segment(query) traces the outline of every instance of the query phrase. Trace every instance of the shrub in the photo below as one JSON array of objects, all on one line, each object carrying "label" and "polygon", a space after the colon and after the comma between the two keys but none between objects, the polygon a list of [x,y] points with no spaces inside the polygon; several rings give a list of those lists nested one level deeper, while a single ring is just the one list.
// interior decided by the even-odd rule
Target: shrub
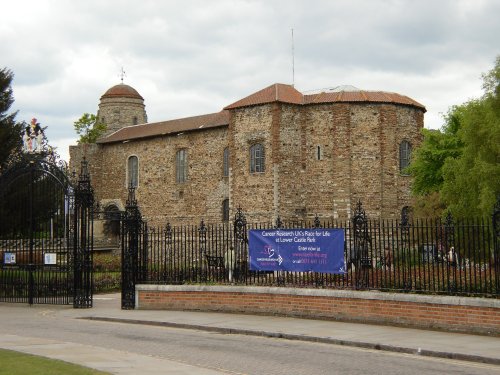
[{"label": "shrub", "polygon": [[121,256],[117,255],[108,254],[102,253],[98,253],[93,255],[93,262],[94,272],[121,272]]}]

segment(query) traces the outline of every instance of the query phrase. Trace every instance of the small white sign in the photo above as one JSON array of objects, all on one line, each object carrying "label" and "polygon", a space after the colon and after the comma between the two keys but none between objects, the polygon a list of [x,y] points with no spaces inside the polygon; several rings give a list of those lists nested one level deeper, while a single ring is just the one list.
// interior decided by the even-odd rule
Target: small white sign
[{"label": "small white sign", "polygon": [[16,254],[14,253],[4,253],[4,264],[15,264],[16,262]]},{"label": "small white sign", "polygon": [[57,254],[55,253],[45,253],[44,260],[44,264],[47,265],[56,265],[57,263]]}]

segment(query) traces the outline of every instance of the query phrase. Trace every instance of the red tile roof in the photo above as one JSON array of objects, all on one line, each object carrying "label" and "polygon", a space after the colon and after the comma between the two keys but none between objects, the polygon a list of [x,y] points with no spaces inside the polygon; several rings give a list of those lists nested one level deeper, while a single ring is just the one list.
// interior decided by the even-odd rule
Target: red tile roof
[{"label": "red tile roof", "polygon": [[139,99],[144,100],[142,96],[132,87],[128,85],[122,83],[114,86],[109,89],[101,96],[101,100],[105,98],[122,97],[135,98]]},{"label": "red tile roof", "polygon": [[290,85],[280,84],[276,83],[236,102],[225,107],[224,109],[232,109],[236,108],[268,103],[277,102],[296,104],[303,104],[303,95],[292,86]]},{"label": "red tile roof", "polygon": [[134,139],[138,139],[162,135],[174,134],[186,131],[191,131],[201,129],[213,128],[221,126],[227,126],[229,123],[229,112],[224,110],[223,111],[216,113],[186,118],[153,123],[130,126],[120,129],[104,138],[97,141],[97,143],[111,143]]},{"label": "red tile roof", "polygon": [[304,97],[304,104],[330,103],[335,102],[361,102],[402,104],[416,107],[425,111],[425,106],[414,100],[406,96],[395,93],[384,92],[380,91],[366,91],[360,90],[358,91],[323,92],[318,94],[306,95]]},{"label": "red tile roof", "polygon": [[324,92],[308,95],[304,95],[298,91],[291,85],[279,84],[275,84],[268,87],[227,106],[223,109],[232,109],[275,102],[298,104],[332,103],[337,102],[361,102],[390,103],[408,105],[416,107],[425,110],[424,106],[411,98],[399,94],[379,91],[366,91],[360,90],[350,91],[338,91]]},{"label": "red tile roof", "polygon": [[[274,84],[268,87],[225,107],[221,112],[186,118],[126,127],[119,130],[98,141],[97,143],[109,143],[178,133],[229,125],[229,110],[244,107],[277,102],[300,105],[347,102],[382,103],[402,104],[419,108],[425,112],[425,106],[410,98],[399,94],[379,91],[348,90],[322,92],[315,94],[304,95],[290,85],[280,84]],[[124,95],[122,90],[129,92],[129,88],[139,95],[131,86],[120,84],[108,90],[103,96]]]}]

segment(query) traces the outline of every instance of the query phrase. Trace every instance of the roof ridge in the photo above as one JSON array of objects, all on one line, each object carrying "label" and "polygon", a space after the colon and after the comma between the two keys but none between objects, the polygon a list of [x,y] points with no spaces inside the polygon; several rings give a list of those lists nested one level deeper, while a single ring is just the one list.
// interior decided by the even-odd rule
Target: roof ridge
[{"label": "roof ridge", "polygon": [[100,139],[97,143],[110,143],[136,139],[173,134],[186,131],[195,131],[199,129],[206,129],[229,125],[229,111],[223,110],[218,112],[193,116],[184,118],[167,120],[158,122],[127,126],[120,129],[107,136]]},{"label": "roof ridge", "polygon": [[[160,121],[142,124],[139,125],[151,125],[165,123],[165,122],[180,121],[191,119],[221,114],[222,113],[226,112],[228,111],[224,109],[220,110],[222,111],[205,114],[190,116],[177,118]],[[136,126],[138,125],[133,125]]]}]

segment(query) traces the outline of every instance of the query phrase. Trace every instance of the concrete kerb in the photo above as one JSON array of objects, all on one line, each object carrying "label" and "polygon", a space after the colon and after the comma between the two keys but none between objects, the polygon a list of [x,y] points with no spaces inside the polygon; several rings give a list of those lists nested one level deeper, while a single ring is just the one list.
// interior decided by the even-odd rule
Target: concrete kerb
[{"label": "concrete kerb", "polygon": [[235,334],[283,339],[309,342],[313,342],[345,346],[407,354],[466,361],[473,362],[496,365],[500,365],[500,359],[476,355],[439,351],[417,348],[411,348],[393,345],[375,343],[314,336],[263,331],[201,325],[181,323],[152,321],[131,319],[91,316],[93,317],[81,317],[80,319],[110,322],[166,327],[171,328],[199,330],[224,334]]}]

